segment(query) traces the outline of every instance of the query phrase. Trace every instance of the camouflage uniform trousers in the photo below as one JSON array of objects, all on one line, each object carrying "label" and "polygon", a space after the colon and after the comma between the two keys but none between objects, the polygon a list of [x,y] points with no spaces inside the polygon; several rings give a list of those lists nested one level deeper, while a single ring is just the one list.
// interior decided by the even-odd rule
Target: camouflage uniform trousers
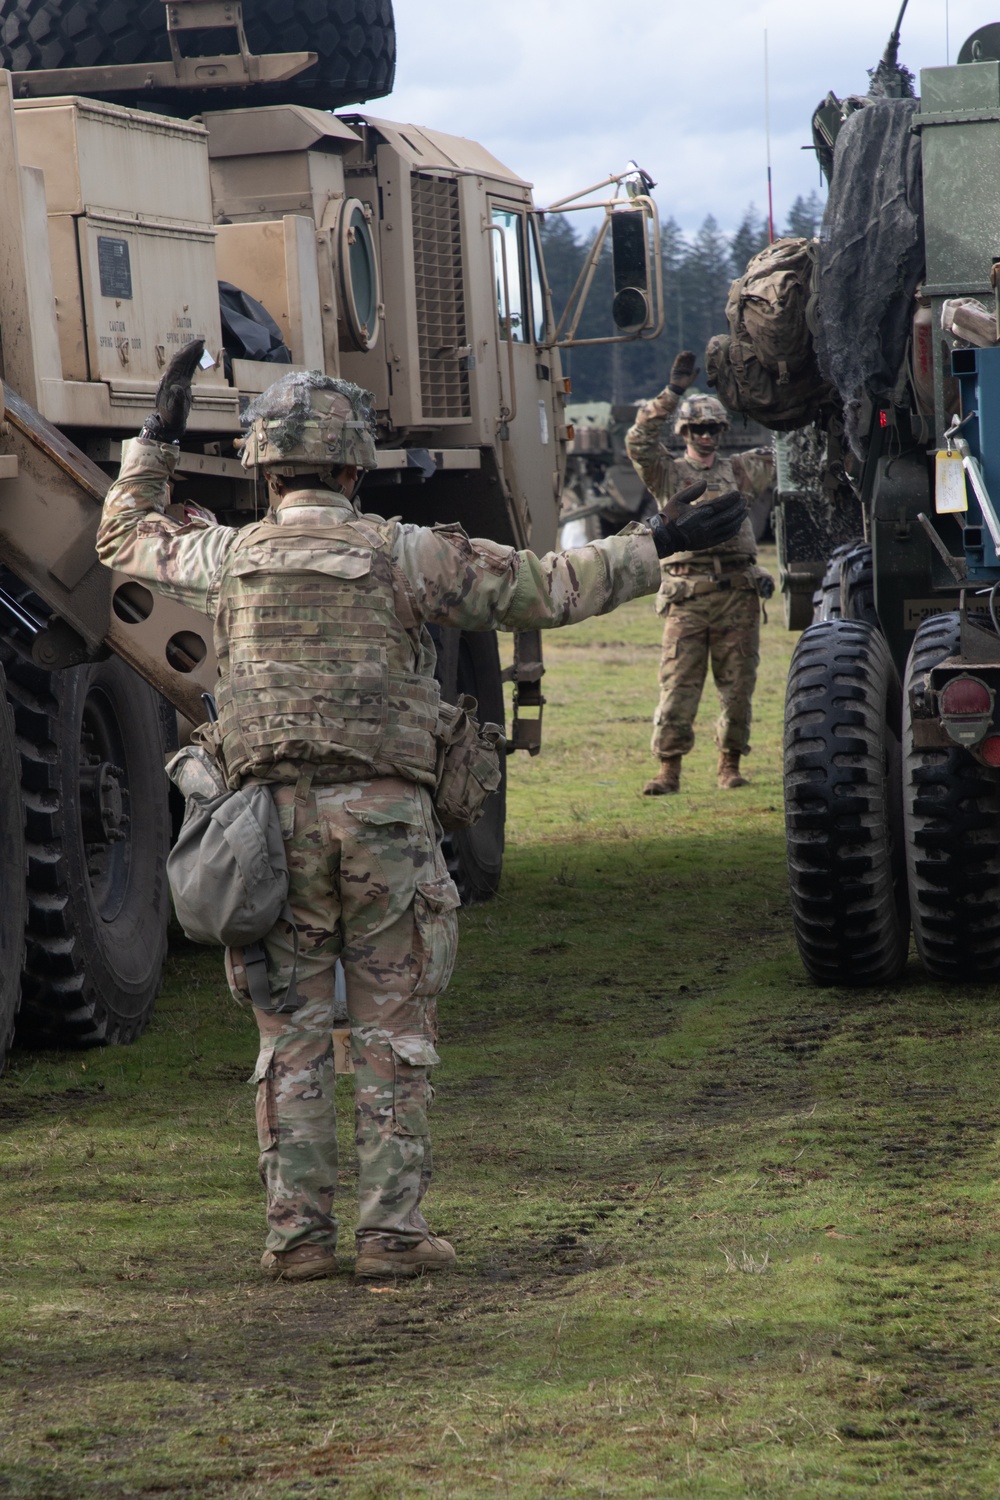
[{"label": "camouflage uniform trousers", "polygon": [[[270,991],[279,1006],[293,972],[301,1007],[290,1014],[254,1009],[261,1037],[255,1073],[260,1174],[267,1194],[268,1250],[283,1252],[307,1242],[335,1246],[338,1227],[333,1205],[338,1166],[333,1048],[335,960],[344,964],[355,1086],[355,1136],[360,1168],[358,1241],[375,1236],[386,1248],[404,1248],[420,1240],[428,1229],[420,1208],[432,1173],[427,1113],[432,1094],[428,1071],[436,1062],[436,997],[448,984],[456,954],[458,893],[447,872],[428,789],[400,778],[316,787],[297,798],[295,785],[275,788],[290,871],[289,903],[298,937],[298,958],[290,925],[280,921],[265,940]],[[238,999],[248,998],[240,978],[240,951],[230,950],[228,976]]]},{"label": "camouflage uniform trousers", "polygon": [[660,696],[655,714],[651,748],[657,758],[688,754],[694,745],[694,725],[710,660],[721,705],[715,736],[718,749],[742,755],[749,751],[752,699],[759,661],[760,611],[757,591],[744,588],[725,591],[717,590],[667,605],[659,674]]}]

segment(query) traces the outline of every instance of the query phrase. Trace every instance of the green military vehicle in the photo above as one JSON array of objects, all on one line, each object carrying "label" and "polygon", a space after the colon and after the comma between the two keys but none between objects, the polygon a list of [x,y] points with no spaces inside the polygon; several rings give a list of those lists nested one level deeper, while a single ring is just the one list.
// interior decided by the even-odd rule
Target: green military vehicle
[{"label": "green military vehicle", "polygon": [[809,590],[816,589],[816,618],[796,645],[788,683],[785,737],[785,796],[789,870],[796,937],[807,972],[823,984],[886,984],[901,974],[912,933],[924,968],[939,980],[984,981],[1000,977],[1000,347],[997,294],[1000,259],[1000,24],[983,26],[966,41],[955,65],[923,69],[918,83],[898,64],[899,22],[867,96],[827,97],[814,118],[814,140],[832,185],[818,255],[816,347],[834,394],[817,427],[779,438],[779,538],[790,625],[803,626]]},{"label": "green military vehicle", "polygon": [[[137,431],[172,352],[196,335],[206,340],[173,499],[207,504],[227,524],[253,520],[268,501],[236,459],[242,413],[252,397],[289,369],[318,368],[372,389],[378,414],[378,468],[365,484],[371,508],[415,523],[454,523],[502,542],[546,551],[555,540],[568,434],[559,348],[572,344],[589,281],[556,328],[530,186],[475,142],[349,108],[392,88],[395,38],[390,0],[188,0],[106,7],[96,0],[29,0],[5,7],[0,54],[0,342],[5,400],[0,428],[0,650],[7,691],[0,694],[0,836],[5,899],[0,904],[0,1059],[20,1005],[19,1034],[56,1045],[127,1041],[142,1030],[158,990],[169,914],[164,862],[172,832],[163,754],[201,720],[216,674],[210,622],[100,566],[93,549],[101,502],[126,440]],[[662,321],[656,217],[647,179],[633,166],[558,208],[594,205],[605,214],[593,256],[610,241],[615,279],[610,339],[654,337]],[[503,676],[495,637],[440,631],[437,644],[444,696],[472,691],[488,719],[504,720]],[[503,791],[476,828],[451,840],[449,857],[467,899],[495,891],[503,855]],[[515,638],[513,748],[540,748],[541,643],[530,633]]]}]

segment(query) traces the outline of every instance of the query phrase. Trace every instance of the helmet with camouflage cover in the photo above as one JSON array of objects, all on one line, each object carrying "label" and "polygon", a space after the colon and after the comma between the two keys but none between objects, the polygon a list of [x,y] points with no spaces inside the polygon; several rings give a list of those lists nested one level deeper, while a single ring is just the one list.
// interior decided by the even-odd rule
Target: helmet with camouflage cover
[{"label": "helmet with camouflage cover", "polygon": [[260,466],[271,473],[285,476],[352,466],[367,470],[376,468],[374,395],[352,383],[312,371],[289,373],[273,384],[249,405],[243,418],[251,427],[242,443],[240,455],[244,467]]},{"label": "helmet with camouflage cover", "polygon": [[675,422],[675,433],[679,436],[685,436],[689,427],[693,425],[714,424],[727,429],[730,424],[729,415],[724,406],[715,397],[703,395],[692,395],[683,400],[677,410]]}]

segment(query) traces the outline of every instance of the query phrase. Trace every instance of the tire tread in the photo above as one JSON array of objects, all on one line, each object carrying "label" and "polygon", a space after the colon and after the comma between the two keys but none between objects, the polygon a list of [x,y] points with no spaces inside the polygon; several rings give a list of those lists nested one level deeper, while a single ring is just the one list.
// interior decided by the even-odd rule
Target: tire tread
[{"label": "tire tread", "polygon": [[784,771],[787,851],[794,926],[801,957],[808,972],[818,983],[856,985],[887,983],[897,976],[906,960],[909,927],[900,851],[894,850],[888,831],[892,821],[884,764],[884,730],[899,688],[884,637],[864,623],[833,619],[808,627],[793,653],[786,694]]}]

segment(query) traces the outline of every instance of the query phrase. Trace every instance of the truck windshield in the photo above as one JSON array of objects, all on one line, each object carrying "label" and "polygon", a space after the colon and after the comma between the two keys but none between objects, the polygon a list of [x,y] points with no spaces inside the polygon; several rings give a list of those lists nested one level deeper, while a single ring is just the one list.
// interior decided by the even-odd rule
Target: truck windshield
[{"label": "truck windshield", "polygon": [[[526,342],[526,333],[523,300],[522,216],[517,212],[494,206],[492,212],[492,223],[499,233],[493,233],[495,282],[501,340],[506,340],[508,313],[510,321],[510,337],[514,342]],[[506,264],[506,296],[504,269]]]}]

